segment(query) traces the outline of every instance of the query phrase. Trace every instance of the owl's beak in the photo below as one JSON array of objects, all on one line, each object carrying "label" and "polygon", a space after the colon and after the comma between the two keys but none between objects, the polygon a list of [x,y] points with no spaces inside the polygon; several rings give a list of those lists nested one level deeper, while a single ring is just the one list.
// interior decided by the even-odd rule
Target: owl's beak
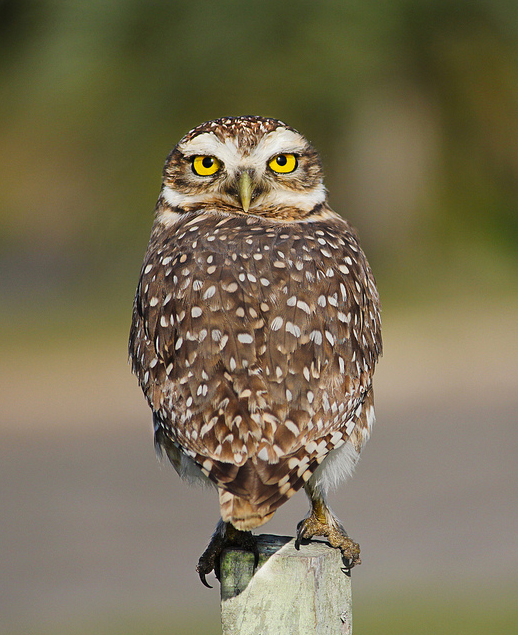
[{"label": "owl's beak", "polygon": [[249,208],[253,193],[254,189],[254,185],[250,175],[247,171],[243,171],[239,177],[238,186],[238,193],[241,204],[244,211],[247,212]]}]

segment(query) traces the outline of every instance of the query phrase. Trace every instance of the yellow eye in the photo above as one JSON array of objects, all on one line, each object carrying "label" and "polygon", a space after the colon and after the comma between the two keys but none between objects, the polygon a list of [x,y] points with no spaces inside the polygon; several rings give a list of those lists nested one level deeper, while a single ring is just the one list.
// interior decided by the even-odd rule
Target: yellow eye
[{"label": "yellow eye", "polygon": [[202,155],[194,157],[192,167],[195,174],[202,176],[209,176],[214,174],[220,169],[221,165],[218,159],[214,157],[205,155]]},{"label": "yellow eye", "polygon": [[274,172],[279,173],[288,173],[292,172],[296,169],[297,165],[297,160],[295,154],[279,154],[269,161],[268,165]]}]

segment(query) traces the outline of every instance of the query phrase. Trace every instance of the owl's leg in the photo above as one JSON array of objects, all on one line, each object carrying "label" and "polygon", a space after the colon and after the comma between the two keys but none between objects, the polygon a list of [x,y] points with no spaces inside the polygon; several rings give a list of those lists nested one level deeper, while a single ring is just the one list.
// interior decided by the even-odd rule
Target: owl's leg
[{"label": "owl's leg", "polygon": [[237,547],[253,553],[255,558],[254,568],[258,565],[258,555],[257,541],[250,531],[242,531],[238,530],[230,523],[220,519],[212,536],[209,544],[199,559],[196,569],[199,575],[201,581],[207,588],[213,588],[206,582],[206,575],[213,571],[219,581],[220,579],[220,557],[224,549],[231,547]]},{"label": "owl's leg", "polygon": [[295,546],[298,550],[302,540],[308,540],[315,536],[322,536],[326,537],[332,546],[341,550],[344,558],[348,561],[351,568],[356,565],[361,564],[360,553],[360,546],[349,538],[343,526],[330,509],[326,501],[325,494],[322,488],[310,479],[306,484],[304,488],[310,500],[311,507],[309,516],[298,523],[297,528],[297,535]]}]

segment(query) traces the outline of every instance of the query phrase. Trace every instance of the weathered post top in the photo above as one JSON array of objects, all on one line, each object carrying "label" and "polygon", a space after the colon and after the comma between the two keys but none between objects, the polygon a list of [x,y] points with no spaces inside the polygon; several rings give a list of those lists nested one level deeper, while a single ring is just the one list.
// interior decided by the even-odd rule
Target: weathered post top
[{"label": "weathered post top", "polygon": [[271,535],[258,535],[259,560],[258,567],[254,575],[254,554],[233,548],[225,550],[221,559],[221,610],[223,635],[340,635],[352,635],[352,623],[351,577],[344,565],[340,551],[331,547],[327,543],[314,541],[296,550],[293,538]]}]

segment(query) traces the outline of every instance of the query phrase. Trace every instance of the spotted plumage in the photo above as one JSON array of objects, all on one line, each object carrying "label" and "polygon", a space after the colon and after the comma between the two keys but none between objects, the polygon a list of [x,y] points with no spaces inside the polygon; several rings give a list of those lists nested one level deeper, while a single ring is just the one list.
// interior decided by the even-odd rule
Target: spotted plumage
[{"label": "spotted plumage", "polygon": [[[346,534],[325,503],[325,490],[352,471],[373,424],[372,374],[381,349],[379,302],[374,279],[352,227],[328,207],[318,154],[298,132],[278,120],[255,117],[237,117],[207,122],[188,133],[168,156],[153,228],[135,298],[129,350],[133,369],[153,411],[156,444],[165,451],[178,472],[186,478],[208,477],[219,489],[222,520],[239,530],[249,530],[264,524],[281,504],[304,486],[312,502],[312,513],[299,530],[299,539],[325,533],[309,525],[315,517],[345,538]],[[353,564],[358,554],[348,554]]]}]

